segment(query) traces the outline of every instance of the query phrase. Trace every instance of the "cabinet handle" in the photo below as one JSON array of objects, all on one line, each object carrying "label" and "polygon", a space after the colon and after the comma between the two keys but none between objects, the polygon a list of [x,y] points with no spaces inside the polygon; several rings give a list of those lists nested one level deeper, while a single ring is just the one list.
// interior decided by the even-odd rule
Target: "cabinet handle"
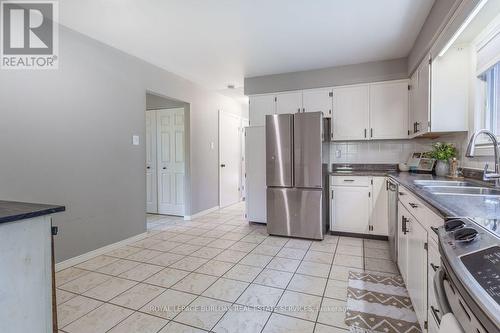
[{"label": "cabinet handle", "polygon": [[354,182],[354,180],[352,179],[345,179],[342,181],[347,182]]},{"label": "cabinet handle", "polygon": [[409,204],[412,208],[416,208],[419,206],[417,204],[413,203],[409,203]]},{"label": "cabinet handle", "polygon": [[433,306],[431,306],[431,310],[434,318],[438,324],[439,326],[441,322],[441,321],[438,316],[438,314],[440,311]]},{"label": "cabinet handle", "polygon": [[329,112],[330,116],[332,114],[332,110],[330,108]]},{"label": "cabinet handle", "polygon": [[305,112],[305,108],[304,109],[303,107],[302,112]]},{"label": "cabinet handle", "polygon": [[432,262],[430,265],[435,272],[436,272],[439,267],[440,266],[434,265]]},{"label": "cabinet handle", "polygon": [[430,227],[433,232],[437,234],[435,235],[438,235],[438,228],[436,227],[431,227],[433,226]]},{"label": "cabinet handle", "polygon": [[297,113],[300,113],[301,109],[299,107]]},{"label": "cabinet handle", "polygon": [[370,131],[370,137],[373,137],[373,128],[371,128]]},{"label": "cabinet handle", "polygon": [[367,135],[367,130],[365,127],[364,132],[364,136],[366,139]]},{"label": "cabinet handle", "polygon": [[400,196],[404,196],[406,194],[402,192],[398,192],[399,197]]},{"label": "cabinet handle", "polygon": [[402,217],[402,231],[405,236],[409,231],[407,227],[407,222],[408,224],[409,220],[403,216]]}]

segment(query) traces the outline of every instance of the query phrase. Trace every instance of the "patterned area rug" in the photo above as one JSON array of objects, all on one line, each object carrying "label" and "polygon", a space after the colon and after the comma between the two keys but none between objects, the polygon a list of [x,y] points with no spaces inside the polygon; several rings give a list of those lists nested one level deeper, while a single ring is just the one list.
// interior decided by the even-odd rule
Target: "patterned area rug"
[{"label": "patterned area rug", "polygon": [[422,333],[407,291],[404,284],[402,277],[398,275],[378,275],[366,273],[361,273],[349,271],[347,307],[345,322],[350,327],[351,332],[362,333],[370,332],[397,333]]}]

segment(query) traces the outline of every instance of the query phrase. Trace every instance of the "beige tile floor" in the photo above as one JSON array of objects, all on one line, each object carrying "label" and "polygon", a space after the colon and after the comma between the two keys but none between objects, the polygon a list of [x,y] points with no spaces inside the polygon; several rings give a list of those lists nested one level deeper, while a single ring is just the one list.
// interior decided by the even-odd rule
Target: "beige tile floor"
[{"label": "beige tile floor", "polygon": [[148,234],[146,238],[56,273],[59,332],[76,333],[237,332],[336,333],[347,332],[344,322],[348,271],[367,270],[396,273],[396,266],[389,259],[387,242],[327,235],[322,242],[268,236],[265,226],[247,223],[243,218],[243,204],[238,204],[191,221],[184,221],[180,218],[148,214]]}]

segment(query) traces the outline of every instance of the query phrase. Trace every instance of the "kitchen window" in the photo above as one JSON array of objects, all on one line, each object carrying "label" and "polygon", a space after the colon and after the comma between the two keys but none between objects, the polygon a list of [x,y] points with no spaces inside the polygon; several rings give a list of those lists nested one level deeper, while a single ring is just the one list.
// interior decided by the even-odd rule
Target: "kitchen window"
[{"label": "kitchen window", "polygon": [[483,106],[484,114],[484,127],[490,130],[498,136],[500,136],[500,61],[480,75],[479,78],[483,82],[484,88],[484,102]]}]

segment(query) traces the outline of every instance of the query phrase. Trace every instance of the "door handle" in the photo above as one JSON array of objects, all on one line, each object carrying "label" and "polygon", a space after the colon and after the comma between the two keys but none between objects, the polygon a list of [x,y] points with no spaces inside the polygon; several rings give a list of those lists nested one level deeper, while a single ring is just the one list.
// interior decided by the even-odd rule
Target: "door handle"
[{"label": "door handle", "polygon": [[148,169],[151,169],[151,167],[149,166],[145,167]]},{"label": "door handle", "polygon": [[434,277],[433,281],[435,296],[439,310],[444,315],[451,312],[451,309],[447,298],[445,292],[444,287],[445,273],[441,267],[439,267]]},{"label": "door handle", "polygon": [[164,166],[164,167],[161,168],[164,170],[166,170],[168,168]]},{"label": "door handle", "polygon": [[223,168],[227,165],[224,164],[219,165],[222,167],[220,168]]}]

